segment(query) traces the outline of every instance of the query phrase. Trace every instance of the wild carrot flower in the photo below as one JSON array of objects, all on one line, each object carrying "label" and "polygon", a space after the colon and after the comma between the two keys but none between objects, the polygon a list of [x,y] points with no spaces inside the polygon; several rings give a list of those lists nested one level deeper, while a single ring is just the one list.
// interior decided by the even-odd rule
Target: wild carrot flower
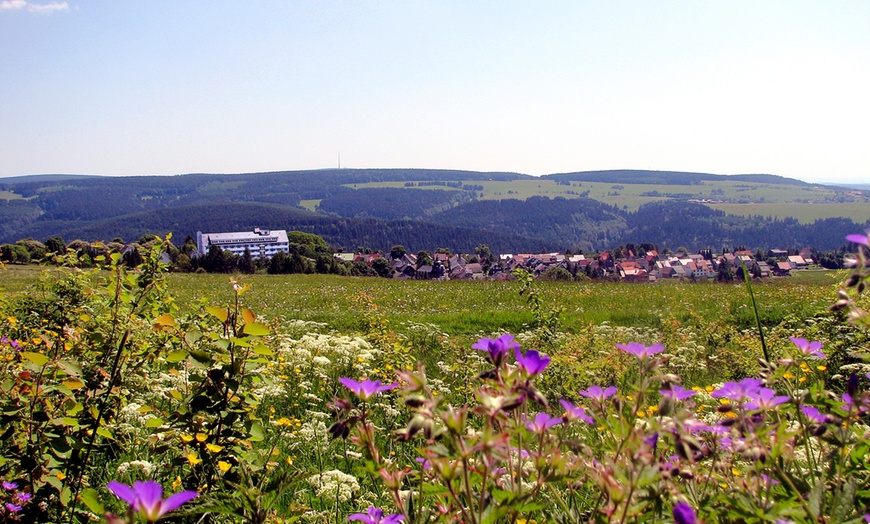
[{"label": "wild carrot flower", "polygon": [[673,513],[674,519],[677,524],[696,524],[697,518],[694,509],[688,504],[684,502],[680,502],[673,507]]},{"label": "wild carrot flower", "polygon": [[803,338],[789,337],[793,344],[806,356],[814,356],[822,359],[826,359],[825,354],[820,351],[823,346],[820,342],[816,341],[810,342]]},{"label": "wild carrot flower", "polygon": [[361,399],[364,401],[381,392],[387,391],[396,387],[396,383],[386,385],[382,385],[381,380],[373,381],[366,379],[360,382],[349,378],[339,378],[339,382],[349,389]]},{"label": "wild carrot flower", "polygon": [[544,371],[551,361],[550,357],[535,350],[528,350],[525,355],[522,354],[518,345],[515,349],[515,354],[518,366],[526,371],[531,376],[539,374]]},{"label": "wild carrot flower", "polygon": [[107,488],[120,499],[130,504],[132,510],[137,513],[149,523],[156,522],[166,514],[176,509],[199,495],[196,491],[182,491],[163,499],[162,487],[157,481],[149,480],[147,481],[136,481],[132,487],[115,481],[108,482]]},{"label": "wild carrot flower", "polygon": [[487,352],[488,360],[497,367],[503,362],[504,358],[511,349],[518,350],[520,346],[514,339],[513,335],[505,334],[496,339],[486,338],[482,338],[476,343],[471,348]]},{"label": "wild carrot flower", "polygon": [[365,513],[358,513],[350,515],[347,519],[352,521],[354,520],[362,522],[364,524],[395,524],[404,520],[404,515],[398,514],[392,514],[385,516],[383,511],[381,509],[370,506]]},{"label": "wild carrot flower", "polygon": [[616,344],[616,347],[641,359],[645,359],[653,355],[666,350],[662,344],[658,344],[648,347],[636,342],[631,342],[628,344]]}]

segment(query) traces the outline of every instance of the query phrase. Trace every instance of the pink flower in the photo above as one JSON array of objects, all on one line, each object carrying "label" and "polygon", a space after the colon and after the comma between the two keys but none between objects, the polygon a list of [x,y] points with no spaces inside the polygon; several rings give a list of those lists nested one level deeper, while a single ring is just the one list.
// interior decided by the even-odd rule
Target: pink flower
[{"label": "pink flower", "polygon": [[339,378],[339,382],[356,394],[360,399],[364,401],[377,394],[395,388],[397,384],[382,385],[381,381],[373,381],[366,379],[360,382],[349,378]]},{"label": "pink flower", "polygon": [[579,392],[579,394],[590,399],[598,402],[602,402],[617,393],[617,389],[615,386],[611,386],[603,390],[600,386],[595,386],[591,386],[585,390]]},{"label": "pink flower", "polygon": [[150,480],[146,481],[136,481],[132,487],[115,481],[108,482],[107,488],[120,499],[130,504],[131,508],[149,523],[155,522],[165,515],[198,496],[197,491],[183,491],[172,495],[164,500],[163,497],[162,487],[157,481]]},{"label": "pink flower", "polygon": [[497,367],[501,364],[509,350],[513,349],[516,350],[521,346],[515,341],[513,336],[509,334],[505,334],[497,339],[482,338],[476,343],[471,348],[487,352],[489,361]]},{"label": "pink flower", "polygon": [[404,515],[398,514],[393,514],[385,516],[381,509],[370,506],[365,513],[359,513],[353,514],[348,517],[348,520],[356,520],[361,522],[364,524],[396,524],[404,520]]},{"label": "pink flower", "polygon": [[628,344],[616,344],[616,347],[641,359],[645,359],[653,355],[666,350],[662,344],[658,344],[648,347],[636,342],[631,342]]},{"label": "pink flower", "polygon": [[870,234],[866,235],[854,234],[850,234],[845,237],[848,241],[870,247]]},{"label": "pink flower", "polygon": [[826,359],[825,354],[820,351],[823,346],[820,342],[816,341],[811,342],[803,338],[789,337],[793,343],[804,355],[817,357],[821,359]]},{"label": "pink flower", "polygon": [[524,356],[521,352],[518,346],[515,350],[515,354],[518,366],[526,371],[530,375],[535,375],[544,371],[551,361],[551,360],[546,354],[539,354],[539,352],[535,350],[528,350]]},{"label": "pink flower", "polygon": [[674,519],[677,524],[696,524],[697,518],[694,509],[688,504],[684,502],[680,502],[673,507],[673,513]]},{"label": "pink flower", "polygon": [[559,401],[565,410],[565,420],[567,421],[579,419],[584,421],[590,424],[594,424],[594,419],[588,415],[583,407],[574,406],[572,403],[563,399]]},{"label": "pink flower", "polygon": [[527,422],[526,426],[528,430],[534,433],[542,434],[548,429],[563,422],[561,417],[553,417],[546,413],[541,412],[541,413],[536,414],[534,420]]}]

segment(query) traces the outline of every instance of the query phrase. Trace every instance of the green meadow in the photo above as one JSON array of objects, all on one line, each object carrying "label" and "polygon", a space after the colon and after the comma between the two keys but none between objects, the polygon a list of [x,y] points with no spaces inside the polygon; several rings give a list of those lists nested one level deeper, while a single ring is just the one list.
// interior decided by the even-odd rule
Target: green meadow
[{"label": "green meadow", "polygon": [[[870,218],[870,202],[860,201],[839,201],[841,196],[835,189],[822,186],[804,186],[737,181],[709,181],[696,185],[628,184],[616,184],[596,182],[571,182],[570,186],[558,184],[555,180],[545,179],[534,180],[491,181],[463,181],[467,184],[483,186],[480,199],[485,200],[517,199],[524,200],[533,196],[577,198],[587,190],[590,198],[634,212],[642,205],[650,202],[669,199],[677,195],[686,198],[730,201],[723,204],[708,204],[713,208],[722,210],[730,214],[772,216],[783,218],[790,216],[806,224],[822,218],[843,217],[862,222]],[[374,183],[348,185],[353,188],[405,188],[405,182],[378,182]],[[450,187],[430,185],[413,187],[420,189],[456,191]],[[658,196],[649,196],[657,191]],[[307,207],[314,205],[313,200]]]},{"label": "green meadow", "polygon": [[[845,323],[844,315],[829,311],[846,272],[807,271],[754,283],[751,291],[743,284],[664,282],[655,284],[546,282],[533,280],[432,282],[321,275],[229,275],[162,273],[157,256],[164,247],[157,244],[141,267],[132,271],[112,260],[106,271],[10,266],[0,269],[0,409],[6,429],[0,442],[1,518],[4,522],[136,523],[133,494],[147,478],[190,501],[166,519],[181,523],[320,524],[356,521],[372,524],[583,522],[689,523],[695,512],[705,523],[770,522],[857,522],[870,501],[867,427],[860,410],[870,407],[870,392],[847,377],[867,374],[855,355],[869,348],[867,332]],[[722,399],[743,402],[748,394],[756,404],[723,405]],[[819,468],[829,455],[845,459]]]},{"label": "green meadow", "polygon": [[[526,298],[520,294],[520,284],[515,281],[412,281],[327,275],[253,275],[239,276],[173,273],[166,276],[177,305],[184,312],[203,304],[227,303],[233,298],[232,279],[248,287],[244,300],[257,305],[258,313],[264,317],[325,323],[330,329],[342,332],[363,331],[370,303],[376,304],[379,314],[399,332],[416,323],[425,323],[466,343],[481,336],[501,332],[518,332],[534,320]],[[743,326],[751,324],[748,307],[749,297],[745,286],[712,282],[665,281],[654,284],[541,282],[534,283],[545,308],[561,309],[560,320],[565,331],[575,331],[589,325],[605,323],[618,326],[658,328],[669,319],[696,319],[733,322]],[[834,299],[834,289],[842,279],[842,273],[827,271],[803,271],[791,277],[774,278],[755,284],[754,290],[762,318],[772,326],[788,316],[807,317],[825,309]],[[10,296],[22,293],[39,279],[40,269],[36,266],[10,266],[2,274],[1,290]]]}]

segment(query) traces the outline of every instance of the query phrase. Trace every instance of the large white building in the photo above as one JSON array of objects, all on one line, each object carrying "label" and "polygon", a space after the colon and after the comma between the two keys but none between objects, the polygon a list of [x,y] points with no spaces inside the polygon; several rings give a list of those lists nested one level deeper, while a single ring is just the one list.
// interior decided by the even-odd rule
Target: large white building
[{"label": "large white building", "polygon": [[256,228],[251,231],[239,232],[205,233],[198,231],[196,237],[198,252],[202,255],[206,255],[211,245],[215,245],[236,255],[242,255],[247,247],[253,258],[269,258],[281,251],[289,254],[289,242],[286,230],[269,230]]}]

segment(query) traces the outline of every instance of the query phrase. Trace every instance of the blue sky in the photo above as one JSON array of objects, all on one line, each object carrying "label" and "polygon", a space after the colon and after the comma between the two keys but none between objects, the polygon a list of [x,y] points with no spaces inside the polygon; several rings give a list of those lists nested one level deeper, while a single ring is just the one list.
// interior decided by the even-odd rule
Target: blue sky
[{"label": "blue sky", "polygon": [[444,168],[541,174],[598,169],[654,169],[719,173],[768,173],[817,182],[870,182],[870,156],[866,152],[870,117],[870,1],[555,1],[549,2],[479,1],[250,1],[103,0],[99,1],[0,0],[0,176],[42,173],[135,174],[228,173],[337,167],[378,167]]}]

